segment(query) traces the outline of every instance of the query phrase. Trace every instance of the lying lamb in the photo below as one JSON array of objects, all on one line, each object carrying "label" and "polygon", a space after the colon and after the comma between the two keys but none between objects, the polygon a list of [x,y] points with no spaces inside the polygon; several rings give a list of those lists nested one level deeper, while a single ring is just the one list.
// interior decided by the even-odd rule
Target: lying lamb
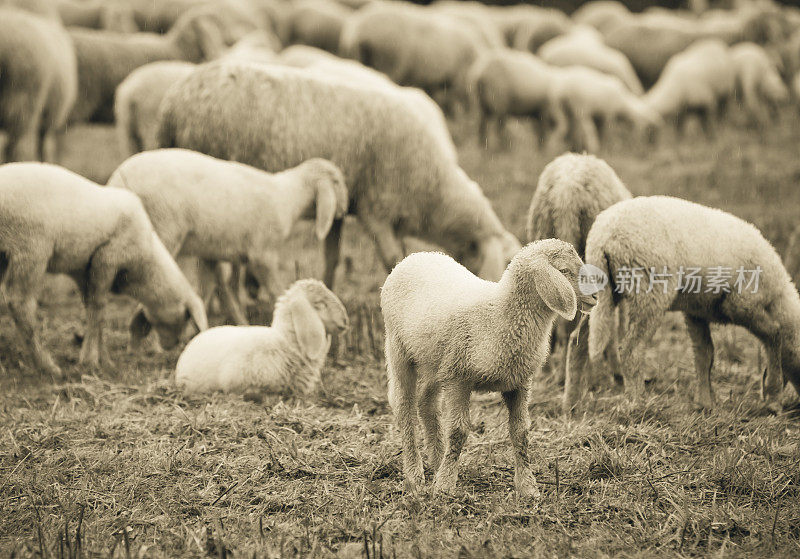
[{"label": "lying lamb", "polygon": [[348,324],[347,312],[339,299],[320,282],[312,279],[304,279],[296,282],[280,297],[276,305],[271,326],[225,326],[212,328],[193,338],[181,354],[176,367],[176,384],[186,392],[206,392],[218,390],[227,392],[262,391],[307,394],[317,387],[330,343],[330,335],[345,330]]}]

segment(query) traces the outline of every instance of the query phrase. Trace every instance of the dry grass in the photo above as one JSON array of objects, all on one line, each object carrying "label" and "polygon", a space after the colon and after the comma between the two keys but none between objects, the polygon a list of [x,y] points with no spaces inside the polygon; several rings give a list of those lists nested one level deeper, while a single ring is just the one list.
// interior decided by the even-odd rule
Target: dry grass
[{"label": "dry grass", "polygon": [[[169,378],[178,352],[131,356],[124,351],[130,304],[120,301],[112,311],[110,342],[118,367],[110,372],[79,369],[71,334],[80,330],[81,308],[75,299],[41,308],[47,342],[74,381],[55,384],[26,368],[7,312],[0,317],[0,555],[155,557],[196,556],[278,557],[297,556],[397,557],[660,556],[799,556],[800,545],[800,423],[790,410],[776,416],[763,412],[757,396],[759,354],[755,340],[741,329],[716,328],[717,361],[714,380],[720,407],[712,413],[696,412],[691,405],[694,366],[681,321],[669,319],[642,357],[650,381],[647,401],[634,406],[614,391],[594,394],[583,416],[566,421],[559,413],[560,390],[541,379],[532,404],[532,438],[537,448],[536,472],[545,496],[539,507],[515,498],[503,407],[496,396],[476,397],[471,411],[475,431],[468,441],[456,497],[402,494],[398,443],[386,399],[376,290],[385,276],[356,224],[348,225],[345,268],[338,289],[356,318],[354,329],[325,373],[319,396],[305,401],[270,396],[258,402],[231,395],[189,399],[173,390]],[[797,115],[787,113],[772,136],[729,126],[711,143],[697,137],[680,144],[670,139],[654,150],[619,140],[603,154],[635,193],[670,193],[727,209],[755,222],[780,249],[796,222],[798,203]],[[549,157],[540,153],[520,125],[512,129],[514,144],[509,152],[487,152],[475,144],[465,123],[454,126],[465,170],[482,184],[506,223],[520,236],[534,183]],[[110,130],[101,128],[75,129],[67,165],[96,178],[105,178],[118,162]],[[319,272],[314,245],[297,241],[283,271],[287,279]]]}]

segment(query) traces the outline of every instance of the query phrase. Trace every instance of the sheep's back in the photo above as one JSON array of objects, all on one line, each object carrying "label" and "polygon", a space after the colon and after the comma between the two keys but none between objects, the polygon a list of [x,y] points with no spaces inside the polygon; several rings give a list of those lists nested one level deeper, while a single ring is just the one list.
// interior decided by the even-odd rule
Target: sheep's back
[{"label": "sheep's back", "polygon": [[163,103],[159,139],[161,147],[184,147],[219,158],[239,161],[270,172],[276,172],[295,166],[314,156],[333,161],[343,172],[351,197],[381,212],[404,212],[408,194],[429,198],[432,184],[437,184],[443,167],[452,164],[431,133],[396,95],[372,89],[364,90],[316,75],[310,71],[240,64],[210,64],[201,67],[170,90]]},{"label": "sheep's back", "polygon": [[729,268],[735,280],[737,269],[753,270],[760,266],[764,272],[760,277],[760,289],[776,289],[775,293],[780,292],[788,278],[779,256],[772,246],[753,225],[731,214],[681,199],[664,196],[652,196],[635,198],[615,204],[598,215],[588,235],[586,254],[586,262],[604,268],[610,263],[612,276],[621,269],[638,267],[646,270],[652,266],[660,273],[665,265],[671,273],[676,274],[680,267],[700,267],[704,276],[714,267]]},{"label": "sheep's back", "polygon": [[496,294],[497,284],[480,279],[450,257],[442,253],[424,252],[410,255],[394,268],[387,278],[381,291],[381,306],[388,335],[400,341],[404,348],[418,358],[434,359],[456,336],[456,332],[464,333],[465,329],[459,326],[472,314],[473,307],[486,302]]}]

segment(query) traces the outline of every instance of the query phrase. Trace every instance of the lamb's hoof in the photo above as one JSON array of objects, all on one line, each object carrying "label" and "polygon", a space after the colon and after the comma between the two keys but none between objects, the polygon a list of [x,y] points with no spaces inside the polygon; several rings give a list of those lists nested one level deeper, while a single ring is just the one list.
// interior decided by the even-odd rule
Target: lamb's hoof
[{"label": "lamb's hoof", "polygon": [[715,403],[713,397],[706,397],[700,396],[693,402],[693,406],[696,411],[707,411],[715,409]]},{"label": "lamb's hoof", "polygon": [[535,478],[532,474],[524,474],[522,475],[515,475],[515,489],[519,496],[528,499],[536,500],[537,501],[541,499],[541,493]]},{"label": "lamb's hoof", "polygon": [[433,485],[433,491],[434,495],[441,495],[439,494],[452,495],[455,493],[456,485],[456,477],[451,475],[443,476],[437,476]]},{"label": "lamb's hoof", "polygon": [[774,414],[777,415],[783,412],[783,406],[779,400],[773,400],[765,402],[765,409]]},{"label": "lamb's hoof", "polygon": [[404,486],[406,493],[418,493],[425,483],[424,471],[421,464],[419,468],[415,468],[413,471],[405,473]]}]

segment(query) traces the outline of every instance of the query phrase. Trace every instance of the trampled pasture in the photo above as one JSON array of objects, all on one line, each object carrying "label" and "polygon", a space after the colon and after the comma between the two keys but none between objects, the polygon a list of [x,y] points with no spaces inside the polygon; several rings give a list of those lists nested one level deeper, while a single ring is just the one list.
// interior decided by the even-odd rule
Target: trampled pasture
[{"label": "trampled pasture", "polygon": [[[758,397],[761,356],[755,338],[735,327],[715,328],[716,360],[713,380],[719,403],[716,411],[696,411],[692,404],[694,369],[690,345],[681,320],[670,316],[641,357],[648,379],[648,399],[635,405],[612,389],[592,394],[579,415],[568,420],[560,414],[560,388],[541,375],[531,405],[535,471],[545,494],[538,507],[516,497],[504,407],[498,395],[474,396],[471,411],[473,430],[464,453],[456,496],[404,495],[398,442],[386,396],[377,292],[385,275],[357,222],[348,222],[344,255],[336,290],[348,307],[353,326],[325,368],[321,390],[312,399],[272,396],[256,399],[222,395],[187,398],[173,388],[170,378],[180,349],[160,354],[128,354],[126,328],[134,304],[120,300],[109,321],[109,342],[116,367],[110,371],[79,369],[74,334],[81,332],[82,308],[76,295],[64,301],[45,301],[39,312],[48,346],[72,380],[54,383],[26,366],[13,324],[5,309],[0,319],[0,556],[226,557],[406,557],[799,556],[800,552],[800,421],[792,388],[785,390],[786,410],[777,416],[763,409]],[[656,148],[614,138],[601,153],[634,194],[667,193],[725,209],[756,224],[781,252],[798,220],[800,173],[798,114],[786,109],[779,123],[764,133],[737,124],[735,115],[710,142],[699,134],[678,141],[668,132]],[[540,171],[552,157],[533,143],[528,126],[513,124],[510,150],[488,151],[476,144],[473,123],[451,122],[463,167],[484,189],[507,227],[523,239],[525,213]],[[70,132],[64,165],[102,183],[120,161],[110,127],[79,127]],[[320,274],[318,249],[309,233],[286,250],[285,278]]]}]

